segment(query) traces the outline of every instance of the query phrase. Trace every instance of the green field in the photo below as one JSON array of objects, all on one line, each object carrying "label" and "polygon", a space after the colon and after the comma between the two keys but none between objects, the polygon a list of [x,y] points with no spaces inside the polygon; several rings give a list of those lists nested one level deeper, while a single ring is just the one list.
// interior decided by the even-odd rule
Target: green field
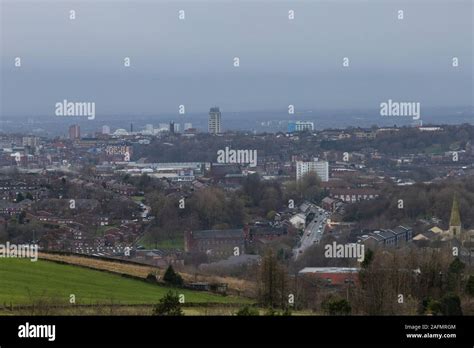
[{"label": "green field", "polygon": [[[76,304],[155,304],[170,288],[157,285],[149,284],[143,281],[123,277],[119,275],[41,260],[34,262],[24,259],[0,258],[0,305],[27,305],[43,299],[48,299],[61,304],[68,303],[70,295],[75,294]],[[249,303],[247,299],[230,296],[222,296],[204,292],[177,289],[178,294],[184,294],[186,303],[204,303],[208,302],[221,303]]]},{"label": "green field", "polygon": [[150,241],[148,236],[146,235],[141,238],[137,244],[142,246],[146,248],[147,249],[153,249],[157,248],[162,249],[177,249],[184,250],[184,237],[179,237],[172,239],[160,241],[157,243]]},{"label": "green field", "polygon": [[133,201],[138,202],[143,202],[145,198],[144,196],[133,196],[131,197]]}]

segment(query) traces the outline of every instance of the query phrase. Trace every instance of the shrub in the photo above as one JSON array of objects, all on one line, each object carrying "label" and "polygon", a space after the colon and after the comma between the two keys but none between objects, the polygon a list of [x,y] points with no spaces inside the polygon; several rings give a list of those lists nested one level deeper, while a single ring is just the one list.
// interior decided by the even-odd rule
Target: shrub
[{"label": "shrub", "polygon": [[184,314],[181,308],[181,304],[180,303],[178,294],[174,293],[170,290],[164,297],[160,299],[159,304],[156,305],[153,310],[153,315],[166,316],[183,316]]},{"label": "shrub", "polygon": [[458,295],[454,294],[450,293],[452,294],[447,294],[443,296],[440,302],[441,306],[442,314],[445,315],[462,315],[461,301]]},{"label": "shrub", "polygon": [[259,315],[259,311],[255,308],[249,306],[245,306],[236,313],[237,316],[257,316]]},{"label": "shrub", "polygon": [[322,307],[325,313],[329,314],[330,315],[349,315],[351,312],[351,307],[348,301],[344,299],[338,299],[330,298],[322,302]]}]

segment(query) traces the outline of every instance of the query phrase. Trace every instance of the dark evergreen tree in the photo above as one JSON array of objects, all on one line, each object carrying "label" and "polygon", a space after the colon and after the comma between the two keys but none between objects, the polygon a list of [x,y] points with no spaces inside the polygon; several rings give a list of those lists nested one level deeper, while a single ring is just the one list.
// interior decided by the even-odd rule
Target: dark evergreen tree
[{"label": "dark evergreen tree", "polygon": [[168,283],[177,286],[182,286],[184,282],[181,276],[177,273],[176,273],[171,265],[169,265],[163,277],[163,280]]}]

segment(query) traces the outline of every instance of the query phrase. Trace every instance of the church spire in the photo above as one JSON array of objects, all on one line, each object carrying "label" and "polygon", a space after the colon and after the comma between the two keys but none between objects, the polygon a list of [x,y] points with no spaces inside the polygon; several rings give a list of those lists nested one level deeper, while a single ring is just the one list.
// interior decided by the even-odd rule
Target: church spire
[{"label": "church spire", "polygon": [[459,204],[457,195],[455,193],[453,200],[449,225],[449,231],[452,237],[456,237],[460,235],[461,231],[461,221],[459,209]]}]

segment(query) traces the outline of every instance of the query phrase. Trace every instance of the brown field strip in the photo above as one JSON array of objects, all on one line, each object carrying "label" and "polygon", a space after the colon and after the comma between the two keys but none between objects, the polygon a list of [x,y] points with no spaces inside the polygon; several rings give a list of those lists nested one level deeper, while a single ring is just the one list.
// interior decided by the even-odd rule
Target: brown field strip
[{"label": "brown field strip", "polygon": [[[121,275],[124,274],[136,277],[145,278],[150,272],[162,277],[165,271],[161,268],[145,265],[122,263],[118,261],[98,259],[76,255],[64,255],[40,252],[38,255],[40,259],[64,263],[105,271],[116,273]],[[228,283],[229,294],[235,294],[252,297],[255,295],[254,285],[252,282],[241,279],[229,277],[210,276],[197,274],[198,275],[180,272],[183,278],[187,282],[200,282],[223,283]]]}]

